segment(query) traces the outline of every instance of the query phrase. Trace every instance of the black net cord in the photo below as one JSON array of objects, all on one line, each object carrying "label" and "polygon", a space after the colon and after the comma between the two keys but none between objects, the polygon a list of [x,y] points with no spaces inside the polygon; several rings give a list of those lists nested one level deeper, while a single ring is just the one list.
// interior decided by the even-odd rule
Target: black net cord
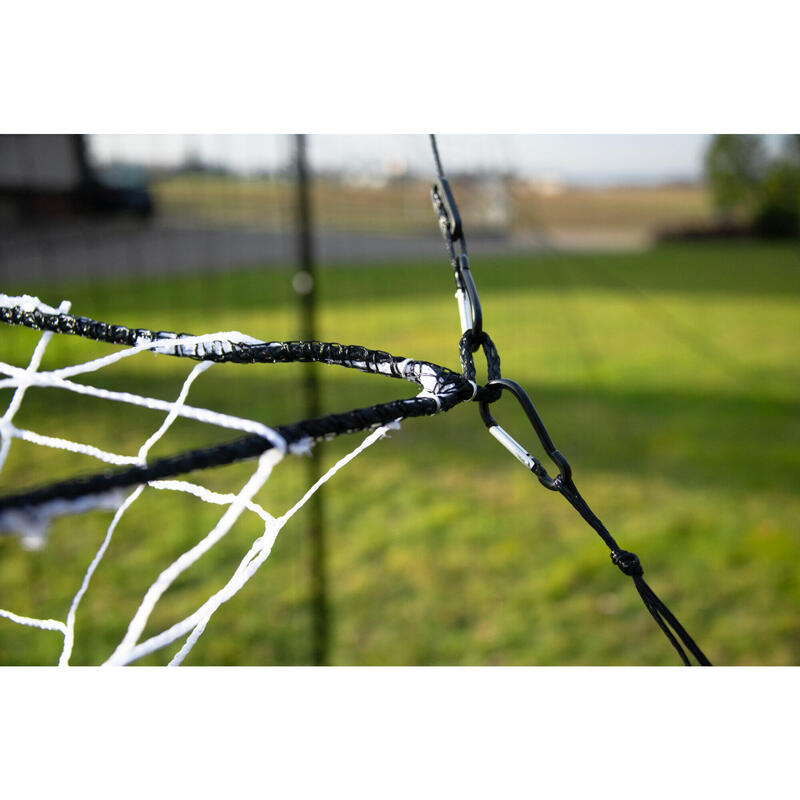
[{"label": "black net cord", "polygon": [[210,340],[202,343],[182,344],[182,340],[194,335],[137,328],[59,313],[50,313],[40,309],[28,310],[18,306],[0,306],[0,321],[10,325],[77,336],[95,341],[129,347],[145,342],[164,342],[165,348],[153,351],[167,356],[219,363],[266,364],[316,362],[413,382],[433,395],[462,395],[468,388],[473,400],[496,398],[494,387],[478,387],[474,390],[468,379],[453,370],[428,361],[405,358],[357,345],[344,345],[334,342],[300,341],[246,342],[219,340]]},{"label": "black net cord", "polygon": [[[189,451],[156,460],[149,464],[102,472],[30,489],[0,497],[0,512],[15,508],[30,508],[55,500],[75,500],[82,497],[97,495],[195,471],[224,465],[257,457],[275,446],[267,439],[258,435],[248,435],[237,440],[206,448]],[[307,440],[311,442],[348,433],[361,432],[397,421],[444,412],[470,398],[473,389],[467,384],[461,392],[438,399],[431,397],[417,397],[399,400],[302,421],[273,428],[290,446]]]},{"label": "black net cord", "polygon": [[647,609],[677,652],[684,664],[688,667],[691,663],[682,647],[686,647],[694,656],[700,666],[711,666],[711,663],[693,639],[669,609],[646,582],[643,577],[644,570],[638,557],[635,553],[622,549],[600,520],[592,511],[577,489],[572,480],[567,481],[559,480],[557,489],[597,533],[609,548],[612,562],[626,575],[632,578],[635,586]]}]

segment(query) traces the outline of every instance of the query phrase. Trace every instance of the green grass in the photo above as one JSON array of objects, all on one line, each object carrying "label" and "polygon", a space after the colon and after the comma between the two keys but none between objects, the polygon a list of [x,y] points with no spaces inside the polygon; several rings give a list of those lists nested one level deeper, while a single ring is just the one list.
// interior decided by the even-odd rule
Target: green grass
[{"label": "green grass", "polygon": [[[640,554],[649,582],[717,664],[797,664],[800,660],[800,406],[800,257],[795,246],[732,244],[663,247],[644,254],[476,258],[473,265],[489,330],[501,353],[504,374],[526,385],[559,448],[571,461],[577,485],[623,546]],[[486,433],[474,406],[466,404],[438,417],[408,422],[337,475],[326,492],[333,630],[332,661],[338,664],[674,664],[676,657],[627,580],[611,565],[604,545],[561,498],[545,490]],[[52,303],[67,295],[75,312],[141,326],[200,332],[235,328],[267,340],[296,336],[297,316],[287,271],[277,270],[195,279],[41,287],[18,285]],[[447,263],[433,261],[376,268],[341,268],[320,275],[320,338],[368,346],[457,366],[457,315]],[[79,611],[74,663],[101,662],[118,642],[143,592],[164,566],[207,531],[221,512],[195,499],[148,490],[125,517]],[[190,657],[190,664],[302,664],[310,658],[303,514],[284,528],[268,561],[247,587],[217,613]],[[0,606],[22,614],[62,619],[111,517],[106,511],[58,520],[43,552],[25,553],[14,539],[0,539]],[[134,454],[161,419],[149,412],[32,388],[16,421],[39,432],[79,439]],[[297,419],[300,366],[220,366],[198,379],[188,401],[276,424]],[[146,630],[155,633],[195,608],[225,580],[260,529],[249,516],[168,591]],[[189,366],[180,360],[142,355],[95,376],[99,384],[175,398]],[[319,365],[326,412],[413,394],[413,386]],[[92,470],[86,459],[15,442],[2,476],[4,489]],[[30,630],[0,619],[0,663],[54,663],[60,648],[60,634]],[[293,457],[281,464],[257,498],[276,514],[288,508],[305,488],[305,464]],[[155,455],[225,439],[231,434],[183,421],[156,447]],[[48,349],[46,366],[81,361],[110,348],[61,336]],[[25,364],[37,338],[31,331],[5,329],[0,346],[1,360]],[[510,397],[494,407],[499,421],[537,454],[537,441]],[[253,465],[238,465],[193,477],[215,489],[235,491]],[[326,465],[353,447],[360,435],[325,445]],[[164,653],[146,663],[165,663]]]}]

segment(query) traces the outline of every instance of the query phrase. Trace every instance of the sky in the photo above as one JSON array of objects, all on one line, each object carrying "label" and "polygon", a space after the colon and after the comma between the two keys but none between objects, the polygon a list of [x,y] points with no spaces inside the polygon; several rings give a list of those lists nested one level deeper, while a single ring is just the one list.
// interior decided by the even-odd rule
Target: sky
[{"label": "sky", "polygon": [[[701,178],[703,153],[710,136],[706,134],[667,135],[483,135],[445,135],[438,136],[439,147],[446,171],[482,168],[512,171],[521,177],[552,178],[579,185],[627,182],[632,183],[656,183],[668,180],[693,180]],[[136,161],[154,166],[178,165],[190,154],[244,173],[273,169],[285,164],[290,153],[290,138],[285,135],[95,135],[91,137],[92,154],[101,162],[116,160]],[[424,176],[432,172],[432,162],[427,135],[310,135],[308,148],[313,169],[335,169],[356,172],[377,172],[405,167]]]}]

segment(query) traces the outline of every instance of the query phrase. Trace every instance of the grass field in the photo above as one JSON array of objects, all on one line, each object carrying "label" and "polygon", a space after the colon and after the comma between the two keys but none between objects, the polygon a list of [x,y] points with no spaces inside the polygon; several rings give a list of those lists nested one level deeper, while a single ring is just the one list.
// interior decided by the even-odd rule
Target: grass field
[{"label": "grass field", "polygon": [[[623,546],[639,553],[651,584],[717,664],[797,664],[800,660],[800,255],[795,245],[671,245],[636,255],[557,255],[474,260],[488,330],[501,352],[504,374],[526,385],[559,448],[570,459],[578,487]],[[605,546],[560,497],[545,490],[486,433],[474,406],[465,404],[440,417],[411,421],[337,475],[326,490],[333,631],[332,662],[340,664],[675,664],[676,656],[643,607],[633,587],[610,563]],[[287,270],[140,283],[3,288],[36,292],[49,304],[69,296],[75,312],[136,326],[198,332],[237,329],[263,339],[292,338],[299,327]],[[457,366],[457,314],[446,260],[386,268],[341,268],[320,275],[320,337]],[[210,529],[220,512],[195,499],[147,490],[125,517],[79,611],[74,663],[98,663],[116,646],[144,591],[165,565]],[[187,664],[303,664],[310,656],[303,516],[286,526],[264,568],[242,592],[216,614]],[[9,538],[0,539],[0,606],[21,614],[62,619],[111,517],[108,511],[58,520],[43,551],[30,554]],[[161,421],[157,414],[31,388],[16,421],[20,426],[132,454]],[[188,401],[276,424],[296,419],[301,367],[218,365],[196,382]],[[146,633],[156,633],[193,609],[222,584],[259,530],[254,518],[243,518],[224,541],[174,584],[154,613]],[[176,359],[141,355],[95,377],[98,384],[174,399],[190,366]],[[326,412],[413,394],[413,386],[319,365]],[[87,459],[15,442],[1,478],[5,489],[94,469]],[[56,663],[62,637],[0,621],[1,664]],[[257,499],[276,514],[297,500],[304,487],[304,463],[292,457],[280,465]],[[157,446],[155,456],[231,436],[184,420]],[[50,345],[44,366],[82,361],[110,348],[61,336]],[[0,359],[25,364],[38,336],[32,331],[3,329]],[[508,397],[495,411],[500,422],[538,454],[536,439]],[[193,476],[212,488],[233,491],[253,468],[250,463]],[[326,465],[356,445],[357,436],[324,445]],[[165,664],[168,653],[145,661]]]}]

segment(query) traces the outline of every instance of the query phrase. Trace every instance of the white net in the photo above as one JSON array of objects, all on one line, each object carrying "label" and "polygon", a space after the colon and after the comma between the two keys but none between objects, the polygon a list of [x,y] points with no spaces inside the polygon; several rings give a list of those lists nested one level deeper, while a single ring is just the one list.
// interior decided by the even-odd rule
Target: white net
[{"label": "white net", "polygon": [[[52,518],[98,508],[115,511],[102,542],[86,570],[63,620],[39,618],[0,608],[0,616],[13,623],[61,633],[64,642],[58,665],[69,665],[75,640],[78,609],[125,513],[149,490],[183,493],[225,509],[212,529],[165,568],[146,591],[120,643],[105,661],[105,665],[126,665],[186,637],[183,644],[168,665],[180,665],[203,633],[216,610],[244,587],[268,557],[279,532],[318,490],[349,462],[400,424],[394,423],[376,428],[355,449],[338,461],[284,513],[276,518],[253,499],[287,452],[308,452],[310,440],[287,446],[286,440],[276,431],[256,421],[186,404],[193,382],[215,364],[209,361],[198,363],[189,372],[175,401],[110,390],[70,379],[95,373],[121,360],[147,352],[164,353],[201,344],[218,347],[237,342],[253,343],[259,341],[233,330],[180,339],[180,344],[148,340],[87,362],[45,371],[39,369],[53,332],[41,334],[26,368],[0,361],[0,389],[13,389],[13,395],[0,421],[0,470],[4,466],[14,438],[45,447],[65,450],[114,465],[145,465],[149,452],[179,417],[264,437],[272,446],[257,459],[255,468],[238,493],[221,494],[196,483],[179,480],[153,480],[128,492],[117,490],[73,500],[52,500],[32,508],[10,509],[0,512],[0,533],[16,533],[27,548],[43,547]],[[112,402],[126,403],[165,413],[163,420],[134,455],[118,454],[89,444],[16,427],[13,422],[30,386],[59,389]],[[256,538],[224,585],[209,595],[205,602],[167,629],[140,642],[155,605],[174,581],[224,538],[245,511],[257,516],[263,525],[263,533]],[[0,294],[0,306],[17,307],[49,313],[67,313],[71,305],[66,301],[55,309],[30,296],[12,297]]]}]

